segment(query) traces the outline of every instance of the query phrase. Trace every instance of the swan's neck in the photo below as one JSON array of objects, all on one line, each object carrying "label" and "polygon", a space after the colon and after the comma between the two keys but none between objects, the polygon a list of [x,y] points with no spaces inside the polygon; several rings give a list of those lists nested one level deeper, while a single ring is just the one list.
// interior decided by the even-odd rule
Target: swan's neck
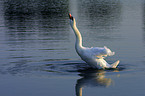
[{"label": "swan's neck", "polygon": [[73,24],[71,24],[71,26],[74,32],[76,37],[75,48],[78,50],[82,48],[83,47],[82,44],[82,38],[81,34],[76,26],[76,24],[75,19]]}]

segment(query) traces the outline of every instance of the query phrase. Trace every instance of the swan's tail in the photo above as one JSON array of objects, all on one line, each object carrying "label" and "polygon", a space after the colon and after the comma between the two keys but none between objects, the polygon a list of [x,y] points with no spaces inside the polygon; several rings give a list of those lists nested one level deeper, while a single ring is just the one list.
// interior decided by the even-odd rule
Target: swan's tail
[{"label": "swan's tail", "polygon": [[111,68],[116,68],[120,62],[119,60],[115,62],[116,63],[111,64]]}]

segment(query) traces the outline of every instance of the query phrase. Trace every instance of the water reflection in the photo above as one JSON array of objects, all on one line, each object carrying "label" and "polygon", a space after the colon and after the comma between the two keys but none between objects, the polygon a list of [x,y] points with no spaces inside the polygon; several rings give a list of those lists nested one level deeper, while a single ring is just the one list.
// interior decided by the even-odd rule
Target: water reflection
[{"label": "water reflection", "polygon": [[[9,52],[8,58],[12,60],[9,60],[9,63],[20,63],[18,62],[24,63],[21,61],[35,62],[39,62],[51,59],[61,59],[59,54],[56,57],[56,54],[65,53],[61,51],[66,51],[67,48],[65,48],[64,44],[68,43],[69,35],[68,29],[69,29],[68,21],[67,21],[66,17],[68,13],[68,1],[66,0],[38,0],[4,0],[3,3],[4,19],[4,24],[6,29],[5,32],[5,42],[8,46],[7,50],[6,48],[5,50]],[[59,50],[58,53],[52,51],[56,51]]]},{"label": "water reflection", "polygon": [[[86,46],[96,46],[96,41],[104,41],[112,40],[120,38],[121,35],[117,34],[118,30],[117,30],[120,24],[121,20],[121,14],[122,6],[120,0],[86,0],[80,0],[78,1],[73,1],[77,3],[71,3],[70,5],[72,9],[71,8],[72,13],[74,16],[76,18],[78,27],[82,33],[83,38],[85,43],[83,44]],[[88,37],[92,37],[90,38],[88,40]],[[102,42],[100,44],[102,47],[103,45],[101,45]],[[98,45],[99,42],[97,42]],[[93,44],[95,45],[92,45]]]},{"label": "water reflection", "polygon": [[[16,38],[15,36],[17,36],[17,38],[22,38],[24,39],[24,37],[27,38],[35,34],[47,36],[49,35],[48,39],[49,38],[51,38],[55,36],[51,36],[54,34],[58,36],[54,38],[57,39],[64,39],[66,38],[62,38],[66,35],[66,33],[62,31],[61,34],[55,31],[63,30],[61,29],[66,28],[66,24],[65,15],[63,14],[67,14],[68,6],[68,2],[65,1],[67,0],[64,0],[60,2],[57,2],[60,0],[49,1],[51,0],[45,0],[47,1],[41,0],[32,1],[28,0],[6,0],[4,3],[4,10],[5,24],[8,28],[9,29],[8,33],[10,38]],[[63,35],[62,34],[64,35],[60,37],[59,35]],[[52,30],[53,32],[53,34],[52,35]],[[39,33],[42,32],[44,33]],[[48,32],[50,33],[47,33]]]},{"label": "water reflection", "polygon": [[144,43],[145,45],[145,0],[143,0],[142,7],[143,13],[142,18],[143,16],[143,36],[142,34]]},{"label": "water reflection", "polygon": [[88,1],[84,0],[80,0],[79,4],[81,4],[81,8],[77,9],[82,12],[84,16],[86,16],[85,20],[87,17],[88,19],[86,20],[90,19],[92,21],[90,22],[92,25],[101,26],[114,26],[117,24],[114,24],[118,22],[115,22],[120,20],[121,9],[121,5],[120,0],[108,0],[110,1],[106,0],[90,0]]},{"label": "water reflection", "polygon": [[[78,79],[75,87],[76,91],[76,96],[82,96],[82,94],[83,88],[88,87],[109,87],[112,83],[113,85],[113,80],[110,78],[105,77],[105,75],[106,71],[102,70],[94,70],[90,69],[88,70],[89,69],[81,71],[81,74],[79,74],[83,77],[80,79]],[[120,70],[114,70],[114,72],[118,72]]]}]

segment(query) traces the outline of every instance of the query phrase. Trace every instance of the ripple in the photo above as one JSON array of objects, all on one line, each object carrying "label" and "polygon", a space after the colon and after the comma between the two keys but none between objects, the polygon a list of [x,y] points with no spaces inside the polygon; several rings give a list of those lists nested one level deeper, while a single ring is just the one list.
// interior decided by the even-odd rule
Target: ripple
[{"label": "ripple", "polygon": [[103,70],[102,68],[102,70],[96,69],[91,68],[89,65],[84,62],[80,60],[81,61],[77,60],[68,60],[64,61],[57,61],[51,62],[48,64],[43,65],[43,69],[44,67],[43,71],[55,73],[57,73],[62,74],[60,73],[66,74],[70,74],[68,75],[73,74],[86,74],[95,73],[95,74],[101,71],[110,72],[117,72],[125,70],[126,68],[123,66],[121,65],[117,67],[119,68],[113,69],[107,69]]},{"label": "ripple", "polygon": [[82,76],[87,75],[92,76],[94,73],[94,77],[97,73],[98,74],[103,71],[103,72],[108,73],[114,74],[110,72],[116,72],[125,71],[125,70],[127,71],[125,67],[121,65],[117,66],[119,67],[115,69],[111,69],[101,70],[91,68],[89,65],[84,62],[80,60],[56,60],[58,61],[54,60],[54,61],[52,60],[50,61],[46,63],[47,62],[39,63],[41,62],[35,63],[33,62],[29,63],[29,65],[26,63],[20,63],[22,64],[16,63],[15,65],[11,66],[6,66],[2,68],[1,69],[0,73],[3,74],[21,75],[25,75],[27,74],[32,75],[36,74],[45,75],[78,75]]}]

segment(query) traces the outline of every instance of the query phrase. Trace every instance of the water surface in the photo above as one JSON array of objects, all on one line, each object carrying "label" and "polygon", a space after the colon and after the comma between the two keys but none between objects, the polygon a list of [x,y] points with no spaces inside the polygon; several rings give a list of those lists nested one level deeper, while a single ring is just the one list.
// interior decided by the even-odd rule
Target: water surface
[{"label": "water surface", "polygon": [[[145,24],[144,20],[145,14],[145,1],[143,0],[95,0],[44,0],[20,0],[1,0],[0,3],[0,64],[0,95],[5,96],[59,96],[57,95],[66,96],[94,96],[98,95],[105,96],[141,96],[145,95],[144,89],[145,89],[145,52],[145,29],[144,31]],[[106,46],[117,53],[114,56],[106,58],[107,62],[112,63],[118,60],[122,61],[116,70],[97,70],[93,69],[79,58],[74,49],[75,36],[69,24],[68,14],[70,11],[76,19],[77,25],[83,36],[83,45],[89,47],[95,46],[100,47]]]}]

